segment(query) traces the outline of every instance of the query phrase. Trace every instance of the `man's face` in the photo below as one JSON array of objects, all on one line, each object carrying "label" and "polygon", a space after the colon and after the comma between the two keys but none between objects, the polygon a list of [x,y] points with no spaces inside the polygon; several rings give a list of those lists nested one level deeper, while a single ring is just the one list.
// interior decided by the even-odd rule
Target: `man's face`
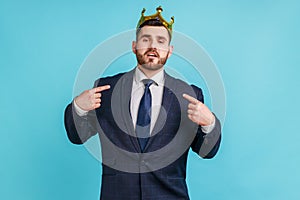
[{"label": "man's face", "polygon": [[170,40],[168,32],[166,28],[162,26],[145,26],[141,28],[141,29],[137,37],[137,41],[132,44],[133,51],[136,55],[138,63],[144,69],[153,71],[160,70],[166,62],[172,52],[172,46],[169,45]]}]

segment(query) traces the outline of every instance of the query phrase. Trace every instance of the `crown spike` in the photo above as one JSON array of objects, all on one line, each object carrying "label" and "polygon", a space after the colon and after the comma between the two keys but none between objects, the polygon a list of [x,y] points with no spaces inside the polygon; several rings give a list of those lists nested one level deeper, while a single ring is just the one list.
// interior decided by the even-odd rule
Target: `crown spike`
[{"label": "crown spike", "polygon": [[144,7],[141,13],[141,15],[145,15],[144,14],[146,10]]},{"label": "crown spike", "polygon": [[163,10],[161,6],[160,6],[156,8],[157,12],[162,12]]}]

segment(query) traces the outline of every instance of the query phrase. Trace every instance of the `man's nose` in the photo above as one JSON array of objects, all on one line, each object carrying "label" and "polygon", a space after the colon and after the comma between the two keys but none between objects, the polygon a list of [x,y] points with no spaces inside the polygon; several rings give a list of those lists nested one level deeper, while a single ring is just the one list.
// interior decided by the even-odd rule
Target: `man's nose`
[{"label": "man's nose", "polygon": [[150,48],[155,49],[157,49],[158,45],[157,42],[152,40],[150,43]]}]

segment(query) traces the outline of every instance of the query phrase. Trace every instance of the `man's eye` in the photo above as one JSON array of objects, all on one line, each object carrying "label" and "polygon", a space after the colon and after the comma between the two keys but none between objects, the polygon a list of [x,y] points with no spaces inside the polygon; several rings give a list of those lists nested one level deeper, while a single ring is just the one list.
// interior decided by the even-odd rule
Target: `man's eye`
[{"label": "man's eye", "polygon": [[150,41],[146,38],[145,38],[141,41],[146,42]]},{"label": "man's eye", "polygon": [[159,40],[158,43],[162,44],[166,41],[163,40]]}]

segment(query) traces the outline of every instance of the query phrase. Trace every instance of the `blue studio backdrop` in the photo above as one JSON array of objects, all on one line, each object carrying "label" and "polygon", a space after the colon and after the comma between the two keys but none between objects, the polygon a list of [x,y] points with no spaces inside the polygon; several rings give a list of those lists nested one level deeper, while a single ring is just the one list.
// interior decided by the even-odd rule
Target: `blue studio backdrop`
[{"label": "blue studio backdrop", "polygon": [[[223,1],[219,0],[213,1],[148,1],[98,1],[94,0],[84,1],[36,1],[0,0],[0,7],[0,132],[1,136],[0,155],[0,200],[37,200],[70,199],[75,200],[98,199],[101,177],[101,164],[84,147],[71,144],[68,140],[63,125],[63,111],[75,94],[73,87],[81,65],[95,47],[113,36],[135,28],[143,6],[147,9],[146,14],[153,14],[157,6],[161,5],[164,9],[163,15],[168,21],[173,14],[175,18],[174,30],[184,34],[204,48],[216,65],[224,85],[226,97],[226,117],[223,126],[223,138],[220,150],[216,157],[210,160],[204,160],[191,153],[189,157],[187,180],[191,199],[236,200],[280,200],[284,199],[295,200],[300,199],[300,174],[299,170],[300,160],[300,133],[297,126],[300,121],[299,66],[300,4],[297,0]],[[134,56],[129,53],[113,62],[106,74],[113,74],[133,68],[136,62]],[[199,80],[198,85],[203,88],[209,106],[211,106],[208,88],[204,81]],[[183,65],[185,61],[175,56],[168,61],[169,66]],[[118,46],[111,46],[106,51],[113,51]]]}]

